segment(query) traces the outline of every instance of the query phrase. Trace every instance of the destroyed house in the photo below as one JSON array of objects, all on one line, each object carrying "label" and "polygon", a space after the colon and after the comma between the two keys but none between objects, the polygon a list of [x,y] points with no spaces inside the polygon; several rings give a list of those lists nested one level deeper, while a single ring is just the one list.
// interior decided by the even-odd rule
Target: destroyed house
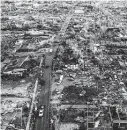
[{"label": "destroyed house", "polygon": [[118,36],[117,35],[119,32],[120,34],[120,29],[119,28],[115,28],[111,27],[110,28],[106,28],[108,29],[104,32],[103,36],[106,37]]},{"label": "destroyed house", "polygon": [[85,8],[80,8],[76,9],[74,13],[77,14],[84,14],[84,10],[83,9]]},{"label": "destroyed house", "polygon": [[44,44],[40,42],[40,44],[43,44],[39,47],[37,48],[40,49],[36,52],[40,52],[44,54],[50,52],[51,48],[51,45],[47,43],[44,43]]},{"label": "destroyed house", "polygon": [[24,76],[22,75],[26,74],[26,72],[28,72],[31,68],[33,64],[33,59],[32,62],[29,58],[29,56],[25,57],[20,57],[22,58],[12,60],[5,68],[2,73],[2,76],[9,76],[13,75],[18,76]]},{"label": "destroyed house", "polygon": [[116,130],[122,128],[125,129],[123,130],[127,129],[127,118],[126,113],[123,112],[122,109],[118,109],[120,108],[113,106],[115,107],[110,107],[109,111],[110,109],[109,113],[110,111],[110,115],[113,128],[113,130]]},{"label": "destroyed house", "polygon": [[8,76],[13,78],[13,76],[20,76],[20,77],[24,76],[25,73],[26,75],[27,69],[19,68],[15,68],[17,69],[9,69],[5,70],[2,74],[2,76]]},{"label": "destroyed house", "polygon": [[2,62],[1,65],[1,74],[3,72],[6,66],[6,64]]},{"label": "destroyed house", "polygon": [[18,52],[29,52],[37,50],[36,49],[36,47],[31,45],[30,45],[25,44],[21,46],[17,51]]},{"label": "destroyed house", "polygon": [[109,42],[105,44],[106,48],[127,48],[127,42]]},{"label": "destroyed house", "polygon": [[69,69],[76,70],[74,69],[79,69],[79,65],[78,64],[74,65],[71,65],[69,64],[64,66],[67,67]]},{"label": "destroyed house", "polygon": [[127,36],[123,30],[122,32],[120,28],[109,28],[104,32],[103,37],[104,38],[112,39],[114,41],[127,41]]},{"label": "destroyed house", "polygon": [[45,45],[44,43],[42,47],[45,48],[50,48],[51,46],[51,44],[45,43]]},{"label": "destroyed house", "polygon": [[52,49],[48,48],[42,48],[38,50],[37,53],[45,54],[50,52]]},{"label": "destroyed house", "polygon": [[113,120],[112,122],[113,130],[118,130],[122,129],[123,130],[127,129],[127,120]]},{"label": "destroyed house", "polygon": [[100,120],[96,121],[95,118],[98,117],[99,117],[100,110],[99,112],[98,109],[96,106],[92,105],[89,106],[89,107],[86,105],[62,105],[60,113],[60,121],[63,123],[67,122],[71,123],[69,122],[74,123],[74,122],[76,123],[80,123],[85,121],[83,120],[87,120],[87,129],[90,130],[95,130],[95,128],[97,128],[99,126],[100,122]]}]

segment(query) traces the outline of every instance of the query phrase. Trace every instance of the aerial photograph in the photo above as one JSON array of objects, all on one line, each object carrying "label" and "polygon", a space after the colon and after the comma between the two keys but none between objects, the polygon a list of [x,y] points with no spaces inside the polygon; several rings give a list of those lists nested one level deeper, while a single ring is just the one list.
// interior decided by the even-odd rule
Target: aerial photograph
[{"label": "aerial photograph", "polygon": [[127,130],[127,0],[71,0],[69,1],[65,0],[61,1],[57,0],[2,0],[1,3],[1,80],[1,103],[0,130]]}]

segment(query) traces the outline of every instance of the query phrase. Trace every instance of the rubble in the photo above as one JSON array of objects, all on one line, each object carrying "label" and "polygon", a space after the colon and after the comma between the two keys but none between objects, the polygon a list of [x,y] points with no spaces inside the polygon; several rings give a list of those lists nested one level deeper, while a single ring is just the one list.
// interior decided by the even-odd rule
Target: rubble
[{"label": "rubble", "polygon": [[[127,49],[123,50],[126,46],[123,40],[123,31],[118,27],[106,27],[105,32],[103,29],[103,25],[101,28],[101,24],[93,23],[93,19],[96,21],[94,17],[90,19],[89,24],[85,28],[81,22],[86,20],[80,17],[85,13],[80,10],[75,10],[75,13],[73,19],[70,23],[67,29],[67,33],[65,35],[65,39],[63,43],[61,41],[61,45],[63,46],[61,55],[59,54],[60,50],[56,53],[56,59],[54,65],[55,68],[54,71],[61,70],[64,75],[64,79],[62,83],[63,87],[62,91],[60,91],[61,94],[57,93],[52,95],[52,99],[51,104],[58,104],[62,106],[61,109],[66,112],[61,116],[65,116],[65,113],[67,113],[67,117],[63,121],[60,117],[62,124],[65,120],[65,122],[74,122],[74,116],[75,115],[75,121],[80,121],[85,123],[84,129],[89,127],[85,121],[90,121],[84,118],[81,120],[80,116],[76,116],[75,110],[72,106],[78,104],[85,104],[88,108],[90,104],[91,105],[96,105],[101,111],[103,113],[98,115],[99,119],[90,124],[92,129],[97,129],[106,127],[111,129],[111,124],[109,124],[110,120],[110,116],[109,113],[107,118],[105,113],[106,109],[107,109],[114,104],[120,104],[124,107],[126,100],[126,93],[122,86],[119,82],[123,80],[121,76],[123,75],[121,71],[126,70],[126,61],[121,58],[120,55],[124,55],[126,50]],[[68,109],[63,107],[67,104],[72,104]],[[69,116],[69,109],[72,109],[74,115],[72,113],[71,112]],[[122,96],[118,89],[118,88],[122,89]],[[53,102],[57,98],[59,102]],[[94,7],[90,10],[97,10]],[[79,30],[82,30],[82,32],[79,33]],[[85,29],[85,34],[82,33]],[[86,39],[85,35],[89,36]],[[96,32],[96,35],[92,34]],[[122,50],[117,50],[120,48]],[[103,122],[105,122],[103,127]],[[62,64],[58,63],[62,62]],[[54,84],[52,87],[54,88]],[[100,118],[103,117],[104,119]],[[77,15],[78,12],[78,17]]]},{"label": "rubble", "polygon": [[[18,2],[20,1],[3,1],[2,8],[2,16],[1,20],[2,26],[2,59],[1,70],[2,84],[1,88],[2,106],[2,128],[5,129],[6,125],[9,128],[25,129],[25,123],[21,123],[21,117],[23,117],[24,122],[27,122],[29,108],[31,105],[31,100],[33,93],[34,86],[33,85],[36,78],[39,80],[37,92],[36,92],[34,108],[38,107],[39,100],[39,96],[43,97],[46,92],[43,87],[45,83],[43,68],[52,67],[51,99],[50,104],[50,117],[53,128],[62,130],[66,128],[68,130],[82,130],[89,129],[93,130],[106,129],[111,129],[115,130],[120,129],[127,129],[126,125],[127,123],[127,92],[126,88],[127,84],[126,77],[127,55],[127,27],[126,14],[127,10],[125,1],[106,1],[97,2],[91,1],[78,2],[66,1],[62,2],[50,1],[43,1],[37,0],[39,1]],[[51,67],[47,59],[46,62],[48,65],[44,64],[46,54],[54,55],[53,64]],[[31,129],[35,127],[36,121],[36,111],[33,110]],[[40,71],[39,64],[42,58],[42,68]],[[24,112],[25,109],[28,112]]]},{"label": "rubble", "polygon": [[3,96],[7,96],[20,97],[29,97],[28,91],[27,90],[33,85],[30,83],[26,83],[28,84],[23,84],[15,88],[6,88],[8,87],[4,88],[3,87],[6,87],[4,86],[3,85],[2,89],[1,95]]}]

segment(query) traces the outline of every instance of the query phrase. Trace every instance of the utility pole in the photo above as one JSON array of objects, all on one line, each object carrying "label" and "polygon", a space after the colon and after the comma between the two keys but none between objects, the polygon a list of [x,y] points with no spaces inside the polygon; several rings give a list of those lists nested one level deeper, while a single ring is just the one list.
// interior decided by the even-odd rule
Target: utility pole
[{"label": "utility pole", "polygon": [[87,130],[88,130],[88,109],[89,109],[87,104]]},{"label": "utility pole", "polygon": [[22,110],[22,106],[21,109],[21,130],[22,128],[22,113],[23,115]]},{"label": "utility pole", "polygon": [[[32,100],[30,111],[27,124],[26,126],[26,130],[29,130],[30,128],[30,123],[32,115],[33,107],[34,107],[34,103],[36,95],[36,93],[38,85],[38,76],[35,82],[35,86],[33,95]],[[39,68],[41,68],[43,60],[43,59],[42,57],[40,63]]]}]

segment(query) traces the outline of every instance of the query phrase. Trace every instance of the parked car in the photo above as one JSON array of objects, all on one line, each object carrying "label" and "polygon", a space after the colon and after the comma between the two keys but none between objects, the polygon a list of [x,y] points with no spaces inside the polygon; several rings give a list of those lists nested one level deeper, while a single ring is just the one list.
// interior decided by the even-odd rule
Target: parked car
[{"label": "parked car", "polygon": [[62,92],[58,91],[57,90],[57,94],[60,94]]},{"label": "parked car", "polygon": [[40,110],[39,111],[39,117],[42,117],[44,113],[44,106],[41,106]]},{"label": "parked car", "polygon": [[56,70],[56,72],[54,73],[58,74],[62,74],[64,72],[61,70]]},{"label": "parked car", "polygon": [[58,85],[62,83],[61,82],[63,81],[63,75],[60,75],[59,81],[57,83]]}]

